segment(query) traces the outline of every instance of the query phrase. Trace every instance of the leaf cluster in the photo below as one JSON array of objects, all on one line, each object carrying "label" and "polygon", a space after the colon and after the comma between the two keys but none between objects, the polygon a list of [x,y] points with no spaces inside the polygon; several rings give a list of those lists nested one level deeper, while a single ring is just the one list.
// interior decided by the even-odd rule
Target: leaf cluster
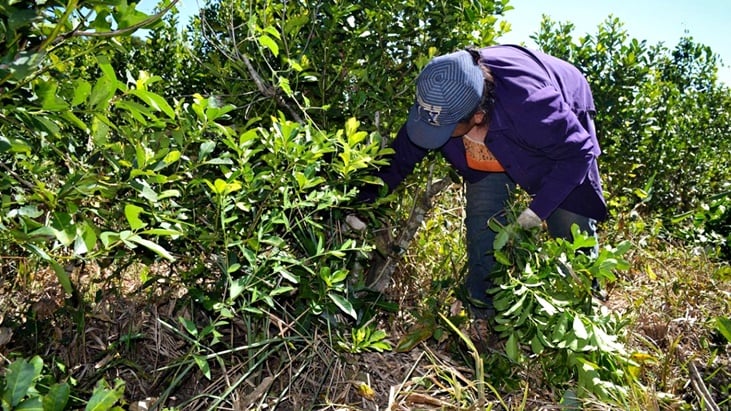
[{"label": "leaf cluster", "polygon": [[512,363],[521,364],[529,369],[539,369],[544,380],[550,381],[557,387],[576,386],[578,394],[607,400],[625,397],[637,367],[622,343],[621,328],[628,323],[620,317],[601,308],[593,295],[596,284],[616,280],[615,271],[629,269],[629,263],[621,257],[631,248],[627,241],[615,247],[605,246],[596,255],[592,255],[597,240],[582,233],[575,224],[572,228],[572,242],[562,238],[537,240],[535,235],[513,224],[501,226],[493,220],[490,227],[497,231],[494,254],[497,262],[494,280],[495,288],[488,291],[492,295],[496,313],[494,329],[505,342],[505,354]]},{"label": "leaf cluster", "polygon": [[[11,362],[0,377],[0,397],[3,411],[36,409],[37,410],[62,411],[71,406],[73,402],[71,395],[71,385],[66,382],[56,382],[53,376],[47,371],[43,361],[39,356],[34,356],[29,360],[21,358]],[[117,404],[122,401],[125,383],[118,379],[112,389],[105,380],[99,380],[84,408],[87,411],[94,411],[123,410]]]}]

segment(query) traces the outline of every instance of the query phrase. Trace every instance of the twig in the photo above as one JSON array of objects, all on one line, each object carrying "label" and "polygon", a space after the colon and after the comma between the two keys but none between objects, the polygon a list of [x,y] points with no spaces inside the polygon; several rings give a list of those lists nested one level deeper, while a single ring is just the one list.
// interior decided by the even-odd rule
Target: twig
[{"label": "twig", "polygon": [[0,162],[0,166],[17,181],[21,184],[32,190],[36,187],[22,178],[5,164]]},{"label": "twig", "polygon": [[208,33],[213,31],[202,12],[201,19],[202,34],[209,44],[224,56],[235,64],[232,65],[237,71],[243,75],[245,71],[254,82],[260,94],[267,98],[273,99],[278,106],[288,111],[296,122],[300,123],[304,123],[303,119],[300,115],[283,97],[279,92],[278,88],[266,82],[253,65],[249,56],[241,51],[245,47],[238,47],[237,33],[234,25],[233,20],[229,21],[228,33],[232,46],[227,46],[214,35]]},{"label": "twig", "polygon": [[282,97],[277,91],[277,89],[266,84],[251,63],[251,62],[247,55],[241,55],[242,60],[260,92],[264,95],[273,99],[281,107],[286,108],[298,123],[303,123],[303,119],[299,115]]},{"label": "twig", "polygon": [[59,36],[54,42],[54,43],[62,41],[70,37],[112,37],[125,35],[133,32],[140,28],[144,27],[158,20],[176,5],[179,0],[172,0],[169,5],[156,14],[152,15],[136,24],[128,27],[107,32],[85,31],[72,30]]},{"label": "twig", "polygon": [[374,253],[369,270],[366,277],[366,283],[369,288],[380,292],[384,290],[390,281],[396,267],[396,263],[400,260],[402,254],[409,246],[425,218],[426,213],[431,209],[431,199],[454,182],[448,175],[447,177],[432,183],[430,178],[425,191],[417,197],[411,213],[404,227],[400,232],[394,241],[387,245],[388,252],[385,256],[378,253]]},{"label": "twig", "polygon": [[688,362],[689,367],[691,380],[691,384],[696,394],[700,396],[705,404],[707,409],[711,411],[720,411],[719,406],[715,402],[704,382],[703,379],[694,363],[691,361]]}]

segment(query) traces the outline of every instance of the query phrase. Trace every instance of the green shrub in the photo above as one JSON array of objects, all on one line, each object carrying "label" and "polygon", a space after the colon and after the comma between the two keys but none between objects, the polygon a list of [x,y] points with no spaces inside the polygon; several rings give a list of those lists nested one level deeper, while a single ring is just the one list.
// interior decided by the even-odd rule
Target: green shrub
[{"label": "green shrub", "polygon": [[626,270],[630,265],[621,257],[631,246],[625,242],[616,247],[604,246],[595,258],[585,252],[596,244],[595,239],[580,233],[577,226],[572,227],[573,241],[562,239],[541,239],[540,244],[533,235],[512,224],[502,227],[492,220],[491,227],[498,232],[495,242],[495,256],[498,263],[495,272],[495,288],[489,291],[492,295],[497,314],[494,329],[505,342],[505,354],[512,363],[521,364],[528,369],[539,370],[543,380],[548,381],[555,387],[577,387],[577,395],[605,400],[625,397],[633,376],[630,371],[634,363],[623,345],[621,330],[628,323],[618,315],[603,309],[594,302],[592,282],[596,278],[601,284],[616,280],[615,270]]},{"label": "green shrub", "polygon": [[[34,356],[29,360],[25,358],[19,358],[9,364],[0,379],[0,398],[3,411],[18,410],[40,409],[49,411],[70,409],[74,405],[73,409],[78,409],[77,398],[71,401],[71,386],[66,382],[57,382],[51,373],[49,373],[40,357]],[[125,387],[124,381],[116,380],[113,389],[103,380],[99,380],[88,401],[84,401],[86,410],[104,411],[111,410],[122,410],[117,404],[122,400]]]}]

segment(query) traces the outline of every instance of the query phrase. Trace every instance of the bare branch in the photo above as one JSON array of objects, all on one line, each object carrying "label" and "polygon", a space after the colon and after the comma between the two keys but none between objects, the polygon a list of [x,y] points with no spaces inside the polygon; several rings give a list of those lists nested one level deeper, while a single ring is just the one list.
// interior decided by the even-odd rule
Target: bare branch
[{"label": "bare branch", "polygon": [[241,57],[243,62],[249,71],[250,76],[251,76],[260,92],[264,95],[274,99],[277,105],[288,110],[295,120],[300,123],[303,123],[303,119],[299,115],[284,99],[278,92],[277,89],[266,84],[258,73],[254,68],[248,56],[242,55]]},{"label": "bare branch", "polygon": [[719,406],[715,402],[710,392],[706,386],[703,379],[694,362],[692,360],[688,363],[690,374],[691,380],[691,384],[694,390],[709,411],[720,411]]},{"label": "bare branch", "polygon": [[0,162],[0,167],[1,167],[18,182],[23,185],[27,188],[34,190],[35,186],[27,181],[25,180],[16,173],[13,170],[6,166],[6,164],[2,162]]},{"label": "bare branch", "polygon": [[434,197],[453,183],[453,180],[448,176],[432,183],[430,176],[429,182],[425,191],[416,197],[415,203],[411,213],[406,223],[397,236],[393,241],[388,241],[385,247],[386,253],[382,253],[374,252],[371,261],[371,265],[366,276],[366,284],[370,289],[381,292],[387,287],[389,283],[403,252],[409,247],[425,218],[427,212],[431,209],[432,205],[431,201]]}]

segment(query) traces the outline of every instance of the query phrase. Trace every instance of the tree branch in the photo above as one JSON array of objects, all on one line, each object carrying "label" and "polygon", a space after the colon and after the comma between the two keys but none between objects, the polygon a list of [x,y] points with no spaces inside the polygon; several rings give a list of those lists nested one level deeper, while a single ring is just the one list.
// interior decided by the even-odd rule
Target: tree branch
[{"label": "tree branch", "polygon": [[301,117],[284,99],[277,91],[277,89],[266,84],[251,63],[250,59],[245,55],[241,56],[243,62],[246,66],[250,76],[251,76],[257,86],[258,90],[264,95],[275,100],[277,105],[288,110],[295,120],[299,123],[303,123],[303,119]]},{"label": "tree branch", "polygon": [[72,30],[59,36],[54,42],[55,44],[71,37],[98,37],[103,38],[119,36],[129,34],[158,20],[174,7],[180,0],[172,0],[170,4],[159,12],[138,23],[128,27],[107,32],[85,31]]},{"label": "tree branch", "polygon": [[239,51],[244,47],[238,47],[237,29],[232,18],[228,23],[228,35],[232,46],[225,45],[213,35],[208,34],[210,26],[206,20],[205,15],[201,14],[201,26],[203,35],[208,42],[219,52],[234,63],[234,68],[243,75],[245,66],[245,72],[254,82],[260,94],[269,99],[273,99],[278,107],[285,109],[297,123],[304,123],[302,116],[299,113],[292,105],[288,103],[276,87],[266,82],[254,66],[248,55]]},{"label": "tree branch", "polygon": [[691,384],[694,390],[698,396],[702,399],[705,404],[706,408],[710,411],[720,411],[719,406],[715,402],[711,394],[705,384],[702,377],[693,361],[692,360],[688,362],[689,367],[691,380]]},{"label": "tree branch", "polygon": [[0,166],[18,182],[28,188],[32,190],[36,187],[22,178],[16,173],[4,164],[5,163],[0,162]]},{"label": "tree branch", "polygon": [[393,241],[388,241],[384,248],[384,253],[374,252],[371,260],[371,264],[366,275],[366,286],[374,291],[382,292],[389,284],[398,262],[402,255],[412,242],[427,213],[432,207],[431,200],[455,181],[448,176],[432,183],[430,177],[425,191],[416,197],[415,203],[407,222]]}]

